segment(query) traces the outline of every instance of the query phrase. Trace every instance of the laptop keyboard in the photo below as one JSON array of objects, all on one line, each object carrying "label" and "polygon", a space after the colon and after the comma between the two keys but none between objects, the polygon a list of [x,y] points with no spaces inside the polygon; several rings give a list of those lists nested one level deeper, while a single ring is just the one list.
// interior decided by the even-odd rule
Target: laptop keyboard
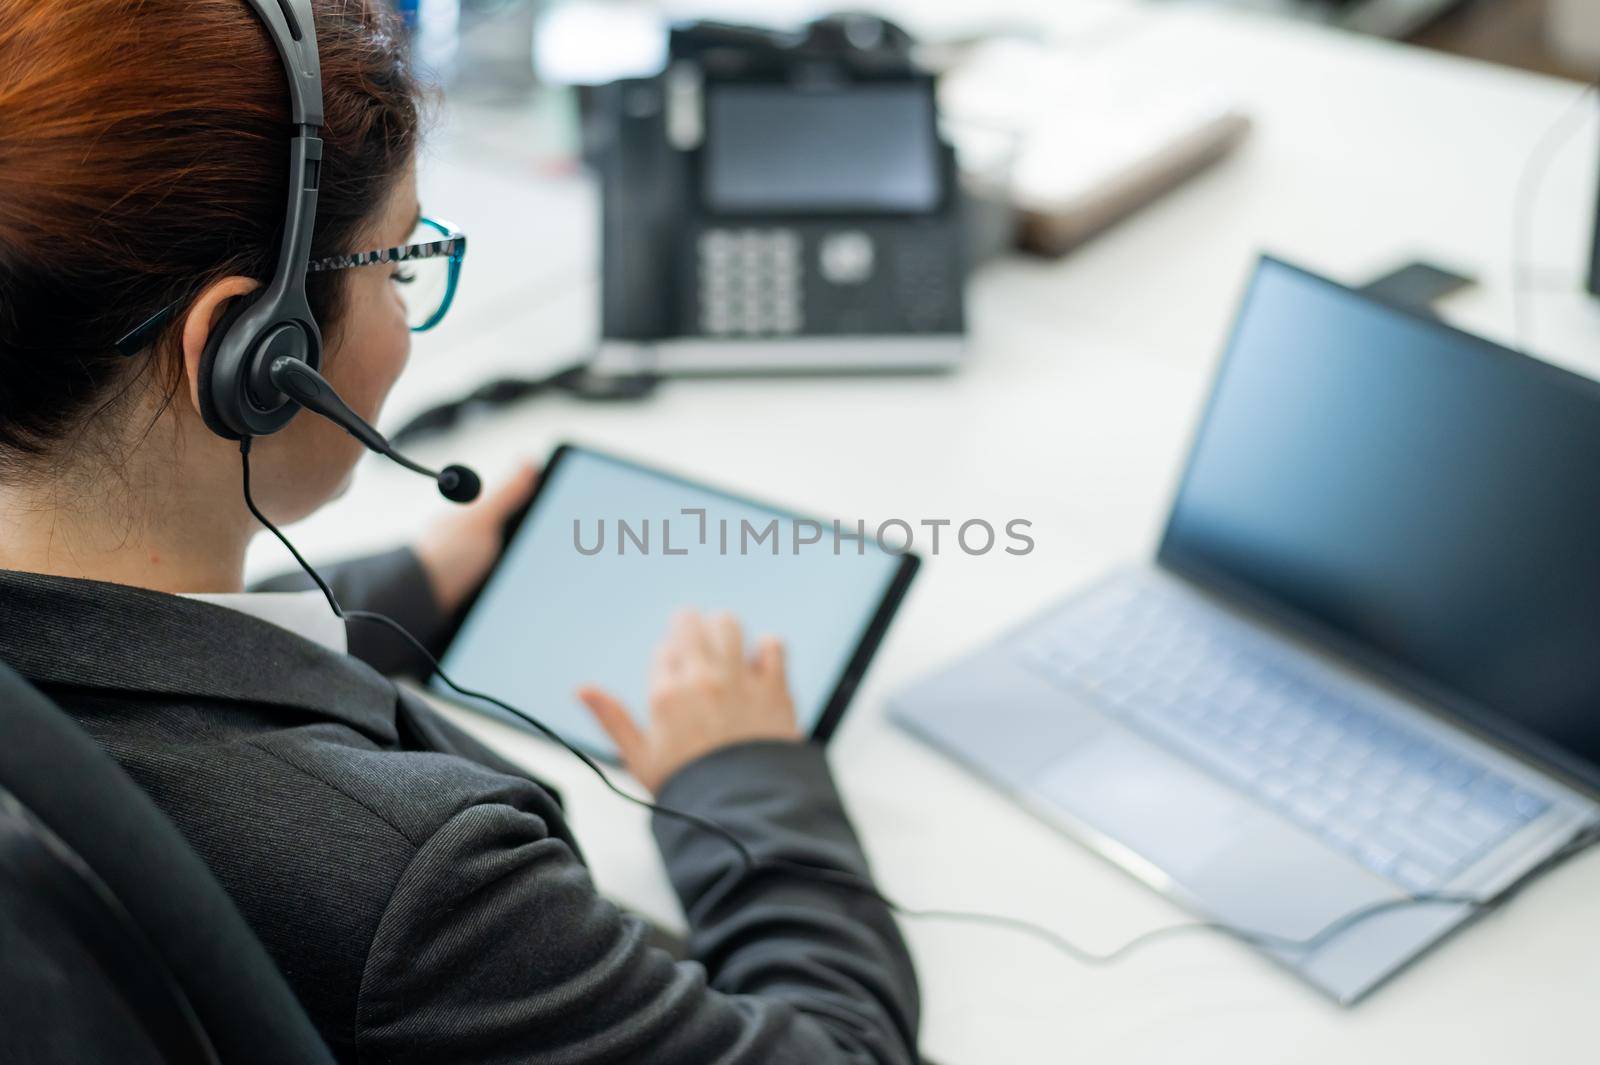
[{"label": "laptop keyboard", "polygon": [[1266,805],[1410,892],[1425,892],[1440,886],[1549,807],[1546,800],[1392,718],[1358,688],[1306,677],[1283,652],[1245,625],[1184,595],[1130,576],[1100,586],[1028,632],[1021,645],[1024,660],[1058,684],[1088,697],[1103,710]]}]

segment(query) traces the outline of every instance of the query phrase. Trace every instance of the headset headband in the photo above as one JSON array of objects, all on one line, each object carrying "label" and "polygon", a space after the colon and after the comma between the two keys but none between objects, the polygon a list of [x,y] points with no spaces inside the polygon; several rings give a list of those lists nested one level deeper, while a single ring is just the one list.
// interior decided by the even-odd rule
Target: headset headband
[{"label": "headset headband", "polygon": [[281,299],[291,287],[302,290],[314,226],[321,157],[320,129],[323,122],[322,84],[311,0],[247,0],[266,27],[281,58],[287,75],[294,132],[290,146],[290,183],[283,238],[277,268],[264,300]]},{"label": "headset headband", "polygon": [[291,100],[291,118],[294,125],[320,128],[323,122],[323,108],[320,66],[310,0],[247,0],[266,26],[281,57],[288,77]]},{"label": "headset headband", "polygon": [[272,279],[258,295],[238,301],[213,332],[201,365],[199,387],[202,418],[213,431],[228,440],[267,435],[280,430],[299,409],[270,380],[272,360],[285,355],[316,369],[321,363],[322,338],[306,297],[305,285],[315,220],[322,154],[323,97],[312,0],[246,0],[267,30],[287,74],[290,105],[289,183],[280,250]]}]

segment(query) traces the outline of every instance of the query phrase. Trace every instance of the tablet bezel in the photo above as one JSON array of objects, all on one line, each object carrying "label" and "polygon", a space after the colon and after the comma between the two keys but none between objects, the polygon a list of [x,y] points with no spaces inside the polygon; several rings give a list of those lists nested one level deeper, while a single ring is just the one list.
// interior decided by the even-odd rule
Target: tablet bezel
[{"label": "tablet bezel", "polygon": [[[861,637],[848,658],[808,738],[824,745],[836,730],[920,568],[922,559],[913,551],[896,552],[899,562]],[[803,515],[788,508],[672,472],[657,466],[598,448],[563,441],[554,448],[529,499],[506,523],[500,559],[508,553],[528,516],[533,513],[559,464],[571,452],[582,452],[702,492],[760,509],[783,519],[816,521],[825,526],[832,523]],[[498,557],[494,566],[451,617],[445,629],[437,659],[445,659],[460,630],[500,565]],[[426,678],[430,692],[457,704],[477,707],[478,702],[433,685],[437,669]],[[617,765],[617,756],[589,750],[591,754]]]}]

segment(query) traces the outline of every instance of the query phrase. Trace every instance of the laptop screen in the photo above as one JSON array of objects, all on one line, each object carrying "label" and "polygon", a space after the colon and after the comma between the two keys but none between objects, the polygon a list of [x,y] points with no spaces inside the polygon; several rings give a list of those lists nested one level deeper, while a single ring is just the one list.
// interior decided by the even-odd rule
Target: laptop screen
[{"label": "laptop screen", "polygon": [[1589,784],[1600,786],[1600,384],[1375,301],[1273,260],[1263,260],[1243,305],[1162,541],[1161,564],[1321,635],[1355,658]]}]

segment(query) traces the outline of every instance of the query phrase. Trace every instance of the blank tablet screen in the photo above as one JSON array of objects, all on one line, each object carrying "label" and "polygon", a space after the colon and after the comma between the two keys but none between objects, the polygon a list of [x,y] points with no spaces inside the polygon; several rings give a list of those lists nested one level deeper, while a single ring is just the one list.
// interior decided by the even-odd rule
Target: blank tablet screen
[{"label": "blank tablet screen", "polygon": [[[573,693],[580,684],[597,683],[619,697],[639,719],[648,720],[648,678],[652,659],[674,612],[684,607],[734,613],[742,623],[747,645],[769,633],[785,641],[790,684],[803,732],[816,730],[871,629],[880,629],[905,583],[896,577],[915,560],[883,549],[871,538],[856,539],[854,523],[843,524],[836,540],[833,522],[813,522],[621,460],[571,447],[558,450],[526,517],[442,659],[443,668],[458,684],[492,693],[542,720],[569,741],[594,753],[614,758],[614,747]],[[450,695],[436,676],[433,689]]]}]

